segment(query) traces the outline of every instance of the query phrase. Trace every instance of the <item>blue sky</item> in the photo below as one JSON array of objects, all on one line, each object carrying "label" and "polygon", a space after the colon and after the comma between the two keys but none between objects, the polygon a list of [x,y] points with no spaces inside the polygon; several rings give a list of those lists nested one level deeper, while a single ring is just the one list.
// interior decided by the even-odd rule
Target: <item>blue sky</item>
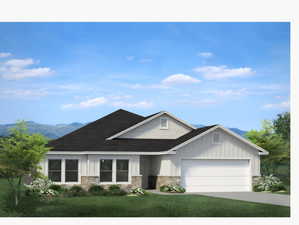
[{"label": "blue sky", "polygon": [[277,114],[289,110],[290,84],[290,27],[288,23],[0,23],[0,124],[11,123],[19,119],[30,120],[41,123],[52,124],[78,122],[90,122],[120,108],[144,115],[166,110],[191,123],[208,125],[217,123],[229,127],[236,127],[247,130],[260,128],[261,120],[275,118]]}]

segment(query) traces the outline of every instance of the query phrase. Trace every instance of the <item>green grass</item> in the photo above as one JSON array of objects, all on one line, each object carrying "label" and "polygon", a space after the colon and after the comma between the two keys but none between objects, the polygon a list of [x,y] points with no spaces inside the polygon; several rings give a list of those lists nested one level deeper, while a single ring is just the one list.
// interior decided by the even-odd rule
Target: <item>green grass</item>
[{"label": "green grass", "polygon": [[[115,196],[97,196],[62,198],[57,198],[51,202],[45,203],[29,214],[22,216],[41,217],[290,217],[290,208],[281,206],[253,203],[241,201],[194,195],[159,195],[151,194],[143,197]],[[0,181],[0,201],[4,196],[5,191],[7,191],[7,185],[5,181]],[[15,216],[13,213],[11,216]],[[0,210],[1,212],[1,203]]]}]

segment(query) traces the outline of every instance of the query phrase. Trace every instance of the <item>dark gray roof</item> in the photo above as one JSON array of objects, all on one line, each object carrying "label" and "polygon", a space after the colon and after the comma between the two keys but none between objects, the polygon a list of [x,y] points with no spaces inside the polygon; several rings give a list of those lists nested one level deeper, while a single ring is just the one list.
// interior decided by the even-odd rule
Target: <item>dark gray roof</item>
[{"label": "dark gray roof", "polygon": [[124,139],[118,138],[111,140],[107,140],[105,139],[124,130],[136,124],[157,114],[153,114],[147,117],[145,117],[120,109],[108,115],[64,136],[60,138],[50,141],[48,145],[54,148],[50,151],[91,151],[132,152],[157,152],[166,151],[211,128],[216,125],[195,129],[184,135],[176,139]]}]

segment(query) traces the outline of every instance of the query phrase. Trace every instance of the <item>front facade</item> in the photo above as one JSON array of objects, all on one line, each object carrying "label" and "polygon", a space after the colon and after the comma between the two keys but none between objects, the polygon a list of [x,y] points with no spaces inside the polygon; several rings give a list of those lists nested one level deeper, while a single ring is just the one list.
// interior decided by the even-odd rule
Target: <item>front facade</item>
[{"label": "front facade", "polygon": [[55,182],[68,185],[79,184],[85,187],[95,184],[105,185],[118,184],[125,188],[143,187],[153,189],[165,184],[177,184],[185,187],[187,192],[238,191],[251,191],[254,177],[260,176],[260,155],[268,155],[268,152],[229,130],[219,125],[196,128],[167,112],[161,112],[145,117],[122,110],[118,110],[71,133],[50,142],[52,149],[41,164],[42,172]]}]

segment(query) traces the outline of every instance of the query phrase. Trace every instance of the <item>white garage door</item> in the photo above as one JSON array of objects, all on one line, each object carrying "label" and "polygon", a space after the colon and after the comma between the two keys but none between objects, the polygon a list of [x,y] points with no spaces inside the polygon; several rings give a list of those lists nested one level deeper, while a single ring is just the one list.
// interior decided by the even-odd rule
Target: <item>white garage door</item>
[{"label": "white garage door", "polygon": [[249,160],[196,160],[191,160],[187,159],[182,161],[182,177],[181,175],[182,182],[182,186],[185,187],[187,192],[231,192],[246,191],[250,191],[251,185],[250,173]]}]

